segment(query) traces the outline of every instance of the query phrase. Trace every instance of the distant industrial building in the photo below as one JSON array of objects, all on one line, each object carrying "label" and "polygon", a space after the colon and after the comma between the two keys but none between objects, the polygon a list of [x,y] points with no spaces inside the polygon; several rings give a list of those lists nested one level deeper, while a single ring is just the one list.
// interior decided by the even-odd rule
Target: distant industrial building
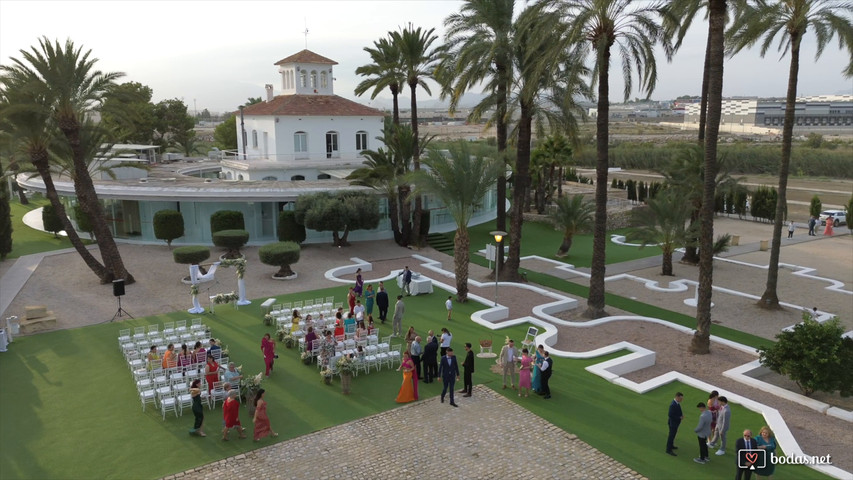
[{"label": "distant industrial building", "polygon": [[[795,130],[822,130],[842,128],[850,128],[853,124],[853,95],[824,95],[798,98],[795,108]],[[785,111],[785,100],[734,99],[723,101],[722,110],[721,125],[742,125],[748,127],[761,127],[782,129]],[[700,113],[700,103],[692,103],[685,106],[684,124],[698,124]]]}]

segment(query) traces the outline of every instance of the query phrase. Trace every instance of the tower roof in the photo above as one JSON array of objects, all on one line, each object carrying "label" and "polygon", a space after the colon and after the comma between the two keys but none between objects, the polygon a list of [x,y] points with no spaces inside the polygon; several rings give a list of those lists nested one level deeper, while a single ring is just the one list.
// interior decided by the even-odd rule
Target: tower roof
[{"label": "tower roof", "polygon": [[306,63],[323,64],[336,65],[339,63],[306,49],[301,51],[276,62],[275,65],[282,65],[296,63]]}]

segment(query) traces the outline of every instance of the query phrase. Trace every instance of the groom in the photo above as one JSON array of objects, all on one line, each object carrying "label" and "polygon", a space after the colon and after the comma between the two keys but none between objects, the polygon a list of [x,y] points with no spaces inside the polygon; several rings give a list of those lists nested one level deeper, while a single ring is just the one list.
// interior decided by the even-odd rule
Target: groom
[{"label": "groom", "polygon": [[441,401],[443,404],[445,396],[449,389],[450,397],[450,405],[454,407],[459,407],[454,401],[454,387],[455,383],[459,378],[459,369],[457,361],[453,353],[453,349],[448,347],[445,355],[441,358],[439,366],[438,373],[441,377],[443,381],[443,389],[441,395]]}]

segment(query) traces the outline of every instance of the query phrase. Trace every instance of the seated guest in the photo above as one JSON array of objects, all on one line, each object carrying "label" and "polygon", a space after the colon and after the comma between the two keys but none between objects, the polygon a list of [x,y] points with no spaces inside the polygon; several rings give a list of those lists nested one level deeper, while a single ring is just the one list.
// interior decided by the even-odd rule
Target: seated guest
[{"label": "seated guest", "polygon": [[230,386],[235,389],[239,387],[239,383],[242,378],[241,372],[237,371],[234,363],[230,362],[228,365],[228,369],[224,372],[223,376],[223,380],[225,384]]},{"label": "seated guest", "polygon": [[350,313],[344,321],[344,331],[347,332],[355,332],[356,319],[352,313]]},{"label": "seated guest", "polygon": [[363,340],[367,338],[368,332],[365,326],[363,321],[359,321],[356,328],[355,337],[356,340]]},{"label": "seated guest", "polygon": [[308,326],[312,326],[313,324],[313,318],[311,314],[307,314],[305,318],[305,325]]},{"label": "seated guest", "polygon": [[147,357],[147,368],[149,371],[155,369],[157,364],[156,362],[159,358],[156,345],[152,345],[149,350]]},{"label": "seated guest", "polygon": [[374,320],[372,315],[368,315],[367,332],[368,335],[372,335],[376,332],[376,328],[374,324]]},{"label": "seated guest", "polygon": [[[217,344],[216,339],[212,338],[209,340],[209,344],[208,351],[212,352],[215,350],[219,350],[222,348]],[[215,353],[218,357],[219,353],[219,352]]]},{"label": "seated guest", "polygon": [[334,332],[334,336],[337,337],[344,334],[344,327],[343,323],[342,314],[341,312],[337,312],[336,315],[335,327]]},{"label": "seated guest", "polygon": [[174,345],[175,344],[169,343],[166,351],[163,356],[162,363],[162,368],[165,369],[173,367],[177,365],[177,359],[175,358]]},{"label": "seated guest", "polygon": [[313,348],[313,341],[317,339],[318,337],[314,331],[313,326],[308,326],[308,332],[305,337],[305,351],[311,352]]},{"label": "seated guest", "polygon": [[178,356],[178,366],[185,368],[193,364],[193,357],[187,345],[186,344],[182,344],[180,352]]},{"label": "seated guest", "polygon": [[197,341],[194,346],[193,351],[192,353],[196,355],[200,354],[204,354],[206,351],[201,342]]}]

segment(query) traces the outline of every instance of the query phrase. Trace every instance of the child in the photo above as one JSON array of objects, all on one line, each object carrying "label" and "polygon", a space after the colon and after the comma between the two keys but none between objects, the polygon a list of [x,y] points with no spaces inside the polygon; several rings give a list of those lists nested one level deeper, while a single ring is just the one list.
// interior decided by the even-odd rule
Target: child
[{"label": "child", "polygon": [[448,296],[447,300],[446,300],[445,304],[447,311],[447,320],[451,322],[452,308],[452,296]]}]

